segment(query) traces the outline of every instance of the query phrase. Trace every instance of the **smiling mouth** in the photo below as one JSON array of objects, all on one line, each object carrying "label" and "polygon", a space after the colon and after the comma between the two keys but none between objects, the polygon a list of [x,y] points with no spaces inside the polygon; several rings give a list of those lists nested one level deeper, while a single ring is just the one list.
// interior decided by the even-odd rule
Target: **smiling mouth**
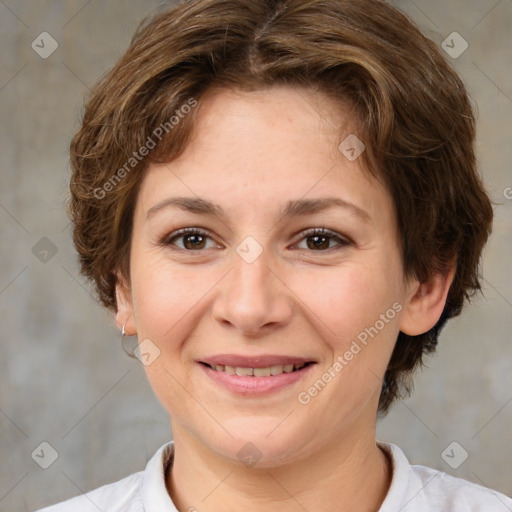
[{"label": "smiling mouth", "polygon": [[292,373],[300,370],[314,363],[312,362],[297,364],[276,365],[265,367],[244,367],[214,364],[210,364],[202,362],[203,365],[217,372],[225,373],[229,375],[234,375],[242,377],[250,376],[255,377],[267,377],[280,375],[284,373]]}]

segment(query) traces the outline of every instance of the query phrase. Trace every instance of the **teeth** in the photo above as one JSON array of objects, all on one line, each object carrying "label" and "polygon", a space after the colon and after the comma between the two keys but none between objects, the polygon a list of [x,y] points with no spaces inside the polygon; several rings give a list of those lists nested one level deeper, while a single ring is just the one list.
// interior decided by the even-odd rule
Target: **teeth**
[{"label": "teeth", "polygon": [[254,373],[254,369],[252,368],[248,368],[236,367],[236,374],[239,376],[252,376]]},{"label": "teeth", "polygon": [[271,366],[270,369],[271,375],[277,375],[283,373],[283,367],[281,366]]},{"label": "teeth", "polygon": [[271,368],[254,368],[253,375],[257,377],[263,377],[270,376],[271,374]]},{"label": "teeth", "polygon": [[216,371],[227,373],[231,375],[246,376],[265,377],[279,375],[283,373],[290,373],[301,369],[307,365],[304,364],[277,365],[269,367],[261,368],[237,367],[222,365],[214,365],[210,367]]}]

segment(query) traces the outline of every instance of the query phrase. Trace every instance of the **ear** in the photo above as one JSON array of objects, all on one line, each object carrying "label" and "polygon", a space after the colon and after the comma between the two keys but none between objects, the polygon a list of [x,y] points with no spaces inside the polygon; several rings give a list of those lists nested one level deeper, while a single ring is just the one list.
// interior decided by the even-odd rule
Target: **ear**
[{"label": "ear", "polygon": [[407,335],[414,336],[422,334],[428,331],[435,326],[441,315],[445,306],[448,293],[454,278],[456,267],[454,262],[447,272],[432,275],[426,282],[420,283],[416,280],[411,283],[407,301],[404,308],[400,323],[400,331]]},{"label": "ear", "polygon": [[125,334],[131,336],[136,334],[136,328],[134,319],[132,295],[130,286],[127,280],[119,273],[117,274],[116,289],[116,299],[117,305],[116,322],[120,330],[125,326]]}]

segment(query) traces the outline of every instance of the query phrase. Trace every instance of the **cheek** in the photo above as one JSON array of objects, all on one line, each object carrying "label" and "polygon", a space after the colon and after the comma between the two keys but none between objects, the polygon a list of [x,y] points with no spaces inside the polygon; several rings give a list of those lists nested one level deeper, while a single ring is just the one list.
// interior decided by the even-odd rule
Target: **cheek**
[{"label": "cheek", "polygon": [[[395,272],[387,266],[379,265],[379,261],[372,264],[352,264],[344,266],[330,272],[323,271],[312,274],[303,273],[298,276],[294,290],[300,290],[299,294],[302,301],[314,314],[313,318],[322,337],[327,340],[334,352],[344,351],[347,345],[366,329],[372,326],[401,298],[399,290],[395,283],[398,282]],[[386,326],[396,324],[394,310],[387,317]]]},{"label": "cheek", "polygon": [[148,337],[160,341],[165,340],[167,345],[179,331],[197,315],[208,294],[218,280],[216,271],[199,272],[195,266],[170,265],[163,256],[153,259],[149,258],[139,262],[134,257],[133,266],[133,293],[134,313],[140,336]]},{"label": "cheek", "polygon": [[356,418],[367,405],[377,400],[381,389],[381,382],[394,346],[398,332],[399,313],[402,309],[399,282],[399,266],[396,271],[375,261],[375,265],[361,266],[351,265],[338,270],[330,276],[320,277],[311,282],[309,286],[301,291],[305,303],[314,314],[310,316],[316,334],[329,354],[319,372],[304,387],[297,400],[306,413],[313,417],[322,417],[327,424],[344,425],[340,418]]},{"label": "cheek", "polygon": [[191,414],[201,414],[193,408],[195,403],[191,403],[188,388],[190,366],[182,363],[189,359],[187,342],[204,315],[208,300],[208,293],[219,279],[216,272],[198,272],[197,267],[172,265],[163,257],[138,259],[135,254],[132,260],[133,287],[132,292],[135,319],[139,343],[149,338],[158,348],[161,354],[151,363],[144,368],[149,382],[156,396],[168,411],[172,411],[176,419],[185,418]]}]

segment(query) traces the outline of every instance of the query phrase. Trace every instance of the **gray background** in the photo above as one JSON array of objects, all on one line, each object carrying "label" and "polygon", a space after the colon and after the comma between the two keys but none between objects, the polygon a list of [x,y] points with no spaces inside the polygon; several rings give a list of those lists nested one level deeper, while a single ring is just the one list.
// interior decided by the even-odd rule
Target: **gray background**
[{"label": "gray background", "polygon": [[[119,334],[108,314],[95,304],[88,286],[79,278],[65,210],[68,174],[68,144],[78,122],[83,96],[101,74],[113,64],[126,47],[139,20],[159,7],[156,1],[41,0],[35,1],[0,0],[0,220],[1,246],[0,275],[0,511],[28,511],[96,487],[143,468],[149,456],[171,436],[167,417],[153,396],[139,362],[129,359],[119,348]],[[427,361],[428,368],[416,377],[416,395],[395,407],[379,426],[379,438],[399,444],[413,463],[425,464],[512,495],[512,374],[510,335],[512,324],[511,222],[512,216],[512,182],[512,67],[510,53],[512,46],[512,0],[479,0],[461,1],[403,0],[398,3],[438,45],[455,30],[469,43],[469,48],[457,59],[449,58],[466,83],[479,111],[478,156],[487,188],[496,203],[494,233],[485,253],[483,273],[485,294],[444,330],[438,354]],[[60,46],[48,59],[42,59],[30,46],[42,31],[49,32]],[[48,442],[58,453],[58,459],[46,470],[34,461],[49,462],[49,448],[38,458],[30,454],[43,442]],[[462,448],[468,452],[468,460],[453,470],[440,455],[455,440],[458,444],[447,460],[453,465],[461,460]]]}]

